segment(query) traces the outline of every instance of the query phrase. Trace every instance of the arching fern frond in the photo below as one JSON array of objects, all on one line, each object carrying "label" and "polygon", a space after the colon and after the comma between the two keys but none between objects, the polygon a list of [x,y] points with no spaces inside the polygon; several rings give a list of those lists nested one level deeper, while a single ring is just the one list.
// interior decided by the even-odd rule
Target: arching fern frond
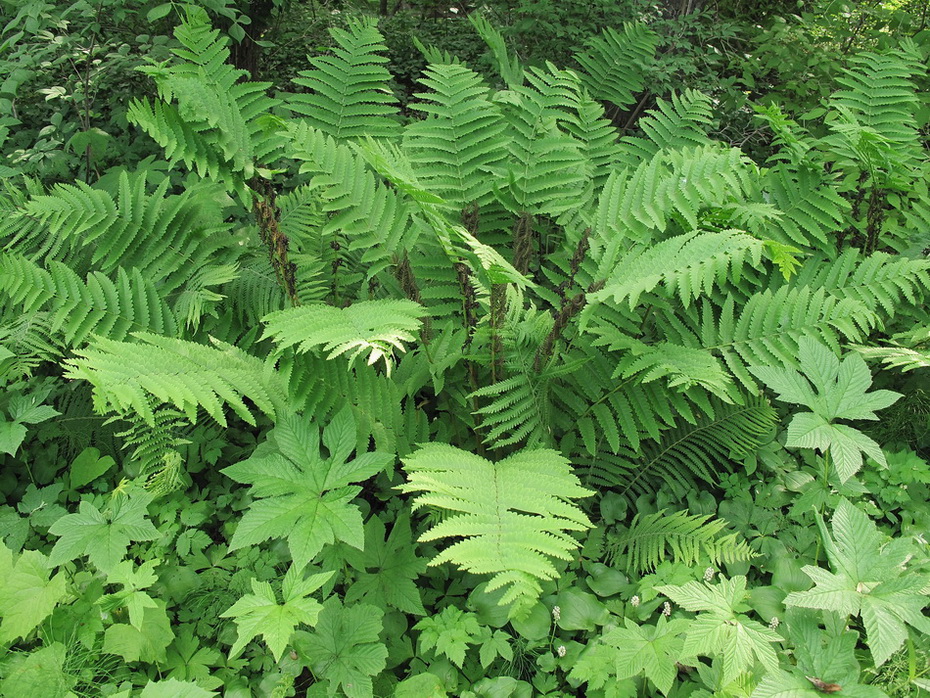
[{"label": "arching fern frond", "polygon": [[582,80],[585,87],[596,99],[608,101],[620,108],[630,106],[634,100],[634,95],[642,91],[645,83],[645,69],[652,60],[659,42],[659,36],[644,24],[624,24],[619,30],[608,28],[588,42],[586,50],[574,56],[583,69]]},{"label": "arching fern frond", "polygon": [[476,73],[461,65],[433,65],[428,68],[420,82],[433,92],[415,95],[423,101],[411,104],[411,108],[426,113],[425,119],[412,122],[405,130],[405,146],[422,182],[438,195],[462,209],[468,204],[485,205],[494,187],[493,170],[501,164],[507,155],[506,142],[503,133],[505,125],[499,107],[487,99],[488,89]]},{"label": "arching fern frond", "polygon": [[265,329],[262,340],[271,336],[280,349],[294,347],[299,354],[318,348],[329,353],[328,359],[347,353],[350,363],[360,355],[365,354],[369,365],[383,360],[386,370],[390,373],[394,351],[405,351],[404,342],[412,342],[422,323],[420,319],[425,313],[423,307],[410,300],[357,301],[344,309],[322,304],[307,305],[275,312],[263,319]]},{"label": "arching fern frond", "polygon": [[727,533],[727,521],[706,515],[691,515],[685,511],[667,512],[662,510],[652,514],[636,515],[627,529],[607,532],[607,560],[611,566],[621,566],[625,562],[625,570],[642,575],[655,570],[659,563],[671,557],[676,563],[692,566],[704,561],[716,566],[723,564],[749,560],[755,555],[746,541],[736,532]]},{"label": "arching fern frond", "polygon": [[657,244],[634,247],[612,269],[603,289],[589,295],[589,300],[600,302],[608,300],[616,304],[627,303],[631,309],[636,306],[642,294],[650,292],[662,284],[670,295],[676,295],[685,307],[702,295],[710,294],[717,284],[728,281],[739,282],[743,265],[760,266],[762,257],[763,242],[739,231],[728,230],[721,232],[695,233],[680,235]]},{"label": "arching fern frond", "polygon": [[372,19],[350,20],[347,30],[333,27],[329,30],[336,43],[329,54],[308,59],[314,69],[299,71],[294,83],[310,91],[287,95],[287,106],[305,119],[310,126],[341,140],[366,136],[377,137],[393,137],[399,129],[397,101],[385,86],[392,77],[384,66],[388,61],[384,39]]},{"label": "arching fern frond", "polygon": [[147,279],[158,283],[163,293],[168,294],[182,284],[195,269],[217,261],[223,256],[232,263],[239,254],[223,229],[223,221],[216,209],[217,186],[208,184],[194,185],[177,196],[166,193],[171,182],[167,179],[151,194],[147,194],[146,174],[135,175],[122,171],[114,193],[82,183],[56,185],[48,194],[32,197],[18,210],[0,224],[0,234],[7,233],[7,248],[35,259],[56,259],[77,267],[90,265],[106,274],[112,274],[119,267],[136,267]]},{"label": "arching fern frond", "polygon": [[155,80],[161,100],[152,105],[146,100],[131,100],[127,114],[129,120],[142,128],[163,147],[171,163],[180,161],[203,176],[226,181],[241,191],[244,182],[256,174],[256,167],[272,158],[282,142],[276,134],[277,122],[269,113],[279,102],[265,95],[272,83],[239,82],[245,72],[234,68],[228,63],[229,51],[219,31],[212,29],[205,11],[199,8],[189,9],[186,21],[176,30],[175,35],[183,48],[171,49],[179,61],[170,66],[159,64],[139,69]]},{"label": "arching fern frond", "polygon": [[154,286],[138,269],[118,269],[115,282],[101,272],[90,272],[85,282],[65,264],[51,261],[47,270],[22,257],[0,253],[0,297],[4,297],[5,305],[16,307],[28,315],[41,310],[47,313],[48,329],[65,346],[79,346],[93,334],[99,334],[117,340],[125,339],[130,333],[145,330],[167,335],[178,334],[178,324],[173,313]]},{"label": "arching fern frond", "polygon": [[77,358],[66,361],[68,378],[86,380],[93,386],[95,407],[98,412],[137,413],[150,425],[156,425],[151,401],[173,405],[194,422],[200,406],[221,425],[227,425],[223,407],[228,406],[243,420],[254,425],[256,420],[242,398],[247,398],[263,413],[272,416],[283,408],[286,388],[263,361],[231,345],[216,341],[213,347],[147,333],[135,333],[138,342],[120,342],[98,337],[87,347],[76,352]]},{"label": "arching fern frond", "polygon": [[559,575],[550,558],[569,560],[578,543],[569,532],[590,529],[591,523],[573,501],[593,494],[580,486],[566,459],[553,450],[524,450],[496,463],[446,444],[432,443],[420,448],[403,461],[408,481],[398,488],[405,493],[415,493],[413,507],[433,506],[451,514],[420,536],[421,541],[459,538],[432,560],[430,566],[449,561],[472,573],[493,575],[488,585],[489,590],[508,587],[501,600],[502,604],[516,602],[514,611],[524,611],[537,600],[542,591],[539,581],[556,579]]},{"label": "arching fern frond", "polygon": [[647,110],[646,114],[638,120],[637,126],[645,132],[647,139],[635,136],[624,136],[620,142],[622,153],[621,162],[634,166],[644,159],[653,157],[659,150],[706,146],[710,141],[705,132],[712,124],[711,98],[697,90],[687,89],[682,93],[672,93],[670,101],[657,99],[656,109]]}]

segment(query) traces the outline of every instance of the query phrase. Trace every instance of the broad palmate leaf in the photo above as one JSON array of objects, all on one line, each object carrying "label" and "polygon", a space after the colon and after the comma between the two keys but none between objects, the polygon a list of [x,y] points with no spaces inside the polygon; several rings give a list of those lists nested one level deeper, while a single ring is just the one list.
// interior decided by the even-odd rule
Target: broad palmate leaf
[{"label": "broad palmate leaf", "polygon": [[431,566],[449,561],[474,574],[493,574],[488,591],[511,585],[502,598],[501,603],[534,601],[542,591],[538,580],[557,579],[558,573],[550,558],[569,559],[579,543],[568,532],[591,528],[591,522],[572,500],[592,495],[572,473],[568,461],[556,451],[547,449],[524,450],[496,463],[446,444],[433,443],[422,447],[404,460],[408,483],[400,486],[401,491],[419,493],[414,500],[414,508],[426,506],[436,507],[454,513],[422,534],[420,541],[460,538],[431,561]]},{"label": "broad palmate leaf", "polygon": [[790,593],[785,600],[785,605],[834,611],[847,615],[860,615],[866,632],[868,644],[876,666],[881,666],[904,642],[907,636],[906,624],[930,635],[930,619],[921,612],[930,602],[930,577],[907,569],[906,565],[912,556],[910,539],[898,539],[889,543],[868,516],[843,498],[838,506],[832,521],[833,537],[829,535],[822,517],[817,518],[827,556],[834,571],[830,572],[815,566],[807,566],[802,569],[816,585],[810,590]]},{"label": "broad palmate leaf", "polygon": [[226,468],[222,472],[237,482],[252,485],[253,501],[237,528],[230,545],[232,550],[258,544],[271,538],[286,538],[297,570],[303,569],[325,546],[339,540],[361,550],[365,541],[361,512],[352,502],[362,489],[351,484],[365,480],[391,463],[393,455],[381,452],[361,453],[350,459],[356,444],[356,423],[348,407],[336,415],[323,432],[323,444],[330,455],[325,459],[320,453],[320,429],[305,418],[293,416],[280,420],[266,442],[248,459]]},{"label": "broad palmate leaf", "polygon": [[799,360],[804,375],[792,369],[771,367],[751,367],[752,373],[776,392],[780,400],[806,406],[812,411],[796,414],[789,425],[786,445],[790,447],[813,448],[823,452],[829,451],[841,481],[845,482],[861,468],[863,451],[882,465],[887,465],[884,455],[876,442],[858,430],[847,425],[832,423],[836,419],[878,420],[875,411],[889,406],[902,396],[898,393],[886,390],[867,391],[873,379],[865,361],[857,354],[850,354],[841,363],[834,353],[808,335],[799,341]]},{"label": "broad palmate leaf", "polygon": [[310,575],[306,579],[296,566],[292,565],[285,576],[283,583],[283,604],[279,604],[270,583],[251,579],[252,593],[245,595],[219,617],[234,618],[238,629],[238,636],[230,652],[230,658],[237,657],[250,640],[259,635],[263,637],[275,659],[279,661],[294,631],[298,624],[314,625],[323,605],[308,596],[320,587],[333,575],[333,571]]}]

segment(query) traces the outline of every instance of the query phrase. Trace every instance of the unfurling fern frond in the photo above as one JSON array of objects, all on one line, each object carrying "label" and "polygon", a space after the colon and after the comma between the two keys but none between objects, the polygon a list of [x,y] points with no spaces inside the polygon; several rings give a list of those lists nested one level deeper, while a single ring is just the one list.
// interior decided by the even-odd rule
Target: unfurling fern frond
[{"label": "unfurling fern frond", "polygon": [[566,459],[553,450],[524,450],[496,463],[446,444],[432,443],[421,448],[403,460],[408,482],[399,487],[404,493],[415,493],[414,508],[435,507],[450,513],[444,520],[421,535],[420,541],[459,538],[429,563],[434,566],[449,561],[472,573],[493,575],[487,590],[509,587],[501,600],[504,605],[515,601],[515,612],[527,610],[542,592],[540,581],[558,578],[558,572],[550,559],[569,560],[578,543],[569,532],[590,529],[591,523],[573,501],[593,494],[580,486]]},{"label": "unfurling fern frond", "polygon": [[399,125],[396,99],[385,86],[392,77],[383,65],[389,60],[383,55],[387,49],[374,21],[367,19],[362,21],[350,21],[348,29],[331,28],[330,32],[336,43],[331,54],[309,59],[313,69],[300,71],[294,81],[297,85],[307,88],[310,92],[287,95],[287,106],[305,119],[310,126],[341,140],[366,136],[377,137],[390,137],[396,135]]},{"label": "unfurling fern frond", "polygon": [[626,24],[619,30],[608,28],[587,43],[587,50],[574,56],[583,69],[582,80],[585,87],[596,99],[608,101],[620,108],[631,106],[635,95],[642,91],[645,83],[645,70],[651,62],[659,42],[659,36],[644,24]]},{"label": "unfurling fern frond", "polygon": [[704,561],[716,566],[723,564],[749,560],[755,555],[745,540],[736,532],[726,533],[727,521],[720,519],[713,519],[708,515],[690,515],[685,511],[667,512],[662,510],[652,514],[636,515],[626,530],[607,532],[607,560],[611,566],[619,566],[625,561],[626,571],[642,574],[655,570],[659,563],[670,557],[677,563],[691,566]]},{"label": "unfurling fern frond", "polygon": [[256,420],[242,398],[248,398],[263,414],[273,416],[284,407],[285,387],[265,363],[233,346],[216,341],[213,347],[147,333],[135,333],[138,342],[119,342],[99,337],[86,348],[76,352],[77,358],[68,360],[66,377],[87,380],[93,387],[97,412],[136,413],[152,426],[156,423],[151,400],[172,405],[183,412],[192,423],[200,406],[221,425],[227,426],[223,408],[228,405],[242,420],[254,425]]},{"label": "unfurling fern frond", "polygon": [[405,351],[404,342],[412,342],[422,323],[420,318],[426,313],[421,305],[409,300],[358,301],[343,309],[321,304],[308,305],[279,311],[264,318],[265,329],[262,339],[272,337],[280,349],[294,347],[299,354],[319,348],[329,353],[328,359],[347,353],[350,363],[361,354],[366,354],[368,365],[382,360],[390,374],[394,350]]}]

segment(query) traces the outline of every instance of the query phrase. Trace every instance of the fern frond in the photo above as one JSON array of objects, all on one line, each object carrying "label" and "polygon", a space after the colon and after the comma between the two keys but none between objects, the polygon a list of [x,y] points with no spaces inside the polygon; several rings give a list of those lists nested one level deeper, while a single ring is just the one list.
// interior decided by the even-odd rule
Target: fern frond
[{"label": "fern frond", "polygon": [[389,60],[385,55],[387,49],[373,19],[350,20],[347,30],[333,27],[329,31],[336,43],[329,54],[308,59],[314,69],[299,71],[293,82],[310,92],[287,95],[286,105],[304,118],[310,126],[340,140],[367,136],[388,138],[396,135],[399,128],[397,101],[387,88],[391,75],[384,66]]},{"label": "fern frond", "polygon": [[223,408],[228,405],[242,420],[254,425],[254,416],[242,398],[247,398],[263,413],[271,417],[284,406],[285,387],[260,359],[249,355],[233,346],[216,341],[213,347],[147,333],[134,333],[139,342],[120,342],[98,337],[87,347],[76,352],[77,358],[66,361],[68,378],[87,380],[93,387],[97,412],[136,413],[151,426],[155,425],[152,397],[158,403],[170,404],[183,412],[191,422],[195,422],[198,407],[202,407],[220,425],[227,426]]},{"label": "fern frond", "polygon": [[835,244],[832,238],[835,233],[843,228],[843,222],[850,209],[850,203],[836,192],[822,176],[807,168],[794,169],[782,164],[766,171],[762,183],[765,198],[776,207],[780,215],[765,227],[766,234],[779,242],[826,250]]},{"label": "fern frond", "polygon": [[222,217],[217,213],[216,198],[219,188],[208,183],[192,186],[179,195],[168,195],[169,179],[165,180],[152,194],[147,194],[146,174],[135,175],[122,171],[114,193],[82,183],[56,185],[48,194],[32,197],[8,219],[0,223],[0,234],[9,233],[6,248],[34,259],[56,259],[76,267],[93,265],[100,272],[111,275],[119,267],[136,267],[148,279],[157,283],[164,294],[170,293],[183,283],[196,268],[218,261],[224,257],[232,263],[238,254],[224,229]]},{"label": "fern frond", "polygon": [[608,101],[620,108],[628,107],[633,103],[635,95],[642,91],[645,83],[645,70],[651,62],[659,42],[659,36],[644,24],[624,24],[619,31],[609,27],[588,42],[586,50],[574,56],[583,70],[582,81],[589,93],[597,99]]},{"label": "fern frond", "polygon": [[666,487],[682,495],[687,487],[716,483],[721,472],[730,470],[733,463],[754,452],[773,438],[778,421],[777,413],[765,399],[760,397],[744,397],[739,404],[726,404],[712,399],[708,411],[697,416],[693,423],[683,425],[664,431],[659,439],[646,441],[634,451],[622,448],[613,456],[603,450],[593,459],[579,459],[579,469],[584,479],[600,486],[614,489],[623,494],[639,494],[652,491],[657,487]]},{"label": "fern frond", "polygon": [[257,166],[274,157],[282,142],[275,132],[278,127],[270,111],[280,103],[265,94],[271,83],[239,82],[245,72],[234,68],[228,63],[229,51],[219,31],[212,29],[205,11],[199,8],[189,9],[186,21],[174,33],[183,48],[171,49],[179,60],[170,66],[160,64],[139,69],[156,81],[161,100],[152,105],[146,100],[131,100],[127,114],[129,120],[139,126],[164,148],[171,163],[180,161],[202,176],[230,181],[241,193],[243,183],[255,175]]},{"label": "fern frond", "polygon": [[459,538],[429,563],[434,566],[449,561],[472,573],[493,575],[487,589],[508,588],[500,602],[506,604],[516,601],[519,608],[532,604],[542,592],[540,580],[553,580],[559,575],[550,558],[569,560],[578,543],[569,532],[590,529],[591,523],[573,501],[593,494],[581,487],[565,458],[553,450],[524,450],[496,463],[446,444],[431,443],[420,448],[403,461],[408,481],[399,487],[402,492],[415,494],[413,508],[430,506],[452,513],[420,536],[420,541]]},{"label": "fern frond", "polygon": [[670,317],[670,324],[664,326],[667,337],[674,343],[703,349],[721,357],[732,375],[751,392],[756,392],[757,385],[746,369],[749,365],[795,366],[797,362],[798,340],[805,335],[815,336],[839,353],[839,338],[855,342],[867,335],[878,322],[878,316],[861,302],[850,298],[835,298],[824,289],[805,286],[785,286],[774,292],[767,290],[753,294],[739,311],[732,296],[727,297],[717,315],[707,301],[703,303],[696,315],[688,318],[690,328]]},{"label": "fern frond", "polygon": [[485,206],[494,187],[493,171],[502,164],[507,155],[506,142],[503,133],[505,125],[499,107],[487,99],[488,89],[476,73],[461,65],[431,65],[419,81],[433,92],[416,94],[423,101],[411,104],[411,108],[426,113],[426,119],[412,122],[405,130],[404,142],[419,177],[432,191],[461,209],[470,204]]},{"label": "fern frond", "polygon": [[[918,51],[900,49],[879,54],[864,51],[850,58],[851,65],[836,81],[845,88],[834,93],[828,103],[850,123],[866,130],[856,130],[856,136],[836,128],[837,133],[825,141],[838,152],[852,160],[862,160],[856,141],[867,132],[886,144],[887,148],[879,146],[886,156],[905,168],[913,167],[923,156],[914,113],[918,105],[918,91],[913,78],[926,74]],[[833,126],[842,126],[841,122],[835,122]]]},{"label": "fern frond", "polygon": [[860,301],[871,311],[891,318],[908,305],[912,307],[921,304],[925,294],[930,288],[930,262],[924,259],[910,259],[878,252],[868,256],[853,247],[828,258],[819,255],[809,260],[801,267],[793,283],[814,288],[822,288],[838,299],[851,298]]},{"label": "fern frond", "polygon": [[647,139],[634,136],[624,136],[620,141],[621,163],[634,166],[643,160],[653,157],[659,150],[706,146],[711,142],[705,133],[712,124],[712,106],[710,97],[696,90],[687,89],[682,93],[672,93],[670,102],[659,98],[655,109],[647,110],[644,116],[638,120],[637,126],[645,132]]},{"label": "fern frond", "polygon": [[323,212],[332,214],[321,231],[324,236],[339,232],[348,238],[350,250],[363,250],[360,262],[372,264],[368,272],[370,277],[390,262],[392,255],[399,249],[410,226],[410,215],[407,204],[395,191],[377,180],[363,159],[353,150],[305,124],[288,126],[288,135],[292,141],[290,154],[301,163],[299,173],[310,175],[308,186],[316,190],[321,198]]},{"label": "fern frond", "polygon": [[24,258],[15,255],[0,253],[0,297],[5,296],[5,305],[17,307],[28,314],[43,310],[47,313],[49,332],[59,336],[62,344],[72,346],[80,345],[94,333],[120,341],[133,332],[146,330],[166,335],[178,334],[178,325],[174,315],[150,280],[137,269],[125,270],[118,267],[116,282],[101,272],[90,272],[85,283],[68,265],[52,261],[46,270]]},{"label": "fern frond", "polygon": [[636,515],[626,530],[607,532],[607,559],[611,566],[617,566],[625,559],[627,572],[642,574],[654,571],[660,562],[671,557],[676,563],[692,566],[705,561],[715,566],[749,560],[755,555],[746,541],[736,532],[725,533],[728,522],[705,515],[692,515],[684,511],[668,512],[661,510],[653,514]]},{"label": "fern frond", "polygon": [[280,350],[292,347],[300,354],[318,348],[329,353],[328,359],[347,353],[350,363],[361,354],[365,354],[369,365],[382,360],[388,373],[391,369],[394,350],[405,352],[404,342],[414,341],[424,313],[423,307],[411,300],[376,300],[356,302],[344,309],[321,304],[297,307],[275,312],[263,319],[265,328],[262,339],[272,337]]},{"label": "fern frond", "polygon": [[676,295],[685,307],[702,295],[710,294],[714,287],[729,280],[739,284],[743,265],[761,266],[763,242],[739,231],[728,230],[721,232],[696,233],[680,235],[655,245],[637,247],[626,254],[613,268],[604,288],[588,296],[591,301],[603,302],[608,299],[615,304],[627,303],[631,309],[637,305],[642,294],[651,292],[661,284],[672,294]]},{"label": "fern frond", "polygon": [[472,12],[467,15],[469,21],[490,49],[495,68],[509,89],[523,84],[524,77],[523,70],[518,57],[510,53],[507,49],[503,35],[478,12]]}]

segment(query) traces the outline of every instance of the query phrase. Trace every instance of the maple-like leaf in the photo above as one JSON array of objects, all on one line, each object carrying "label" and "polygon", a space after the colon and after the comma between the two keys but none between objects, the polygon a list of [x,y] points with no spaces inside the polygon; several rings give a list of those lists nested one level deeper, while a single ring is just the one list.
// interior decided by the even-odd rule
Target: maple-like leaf
[{"label": "maple-like leaf", "polygon": [[676,663],[679,658],[683,643],[683,634],[690,624],[685,619],[678,619],[666,622],[665,618],[661,616],[655,626],[646,625],[640,626],[630,619],[625,620],[626,627],[613,629],[603,636],[602,641],[613,648],[618,679],[626,679],[642,673],[650,680],[661,693],[667,695],[673,684],[677,671]]},{"label": "maple-like leaf", "polygon": [[230,659],[235,658],[255,636],[261,635],[270,649],[276,661],[280,660],[294,631],[299,624],[314,625],[323,605],[308,596],[321,587],[335,572],[328,572],[310,575],[306,579],[296,565],[292,565],[283,581],[283,603],[279,604],[270,584],[253,579],[251,583],[253,593],[244,596],[220,616],[234,619],[238,629],[238,636],[230,652]]},{"label": "maple-like leaf", "polygon": [[878,420],[875,411],[888,407],[900,398],[901,394],[886,390],[867,391],[872,382],[872,375],[860,354],[850,354],[841,362],[832,351],[810,337],[806,336],[799,341],[799,361],[804,375],[792,369],[769,367],[750,367],[751,372],[777,393],[779,400],[806,406],[812,411],[794,415],[787,431],[786,446],[816,449],[823,453],[829,451],[841,482],[845,482],[857,472],[862,464],[862,452],[881,464],[886,465],[885,458],[878,443],[856,429],[844,424],[834,424],[835,419],[858,420]]},{"label": "maple-like leaf", "polygon": [[777,655],[770,643],[779,642],[783,639],[772,630],[741,613],[749,608],[742,604],[746,596],[746,577],[735,576],[729,580],[721,576],[719,584],[692,581],[682,585],[663,585],[655,588],[686,610],[698,613],[697,617],[689,623],[682,651],[682,657],[709,656],[721,655],[723,664],[723,679],[726,684],[736,680],[741,673],[750,669],[757,660],[767,671],[774,671],[778,666]]},{"label": "maple-like leaf", "polygon": [[359,572],[358,578],[346,589],[346,603],[363,600],[383,608],[389,605],[401,611],[415,615],[426,615],[419,590],[414,581],[427,568],[427,560],[416,555],[416,548],[413,544],[408,512],[402,512],[396,519],[385,541],[385,524],[375,515],[365,525],[365,544],[363,552],[348,551],[347,562]]},{"label": "maple-like leaf", "polygon": [[340,686],[348,698],[373,698],[372,676],[379,674],[385,667],[388,651],[379,638],[382,628],[382,610],[368,604],[342,605],[337,598],[331,598],[325,603],[314,632],[306,635],[295,643],[302,658],[309,663],[314,674],[327,680],[329,684],[329,694],[334,695]]},{"label": "maple-like leaf", "polygon": [[143,590],[157,582],[158,578],[154,570],[161,560],[151,560],[136,568],[132,561],[124,560],[117,564],[107,575],[107,584],[119,584],[123,586],[123,590],[102,597],[99,602],[102,610],[111,611],[118,608],[125,607],[128,611],[130,624],[142,631],[145,608],[157,608],[155,600]]},{"label": "maple-like leaf", "polygon": [[907,636],[906,624],[930,635],[930,620],[922,612],[930,601],[926,593],[930,580],[927,575],[907,570],[906,565],[911,556],[911,540],[901,539],[886,544],[885,538],[865,513],[844,499],[839,504],[833,517],[831,537],[822,518],[818,516],[818,525],[833,572],[814,566],[807,566],[802,569],[816,585],[811,590],[789,593],[785,600],[785,605],[834,611],[846,615],[860,615],[866,632],[867,641],[876,666],[881,666],[904,642]]},{"label": "maple-like leaf", "polygon": [[158,531],[146,517],[146,510],[153,497],[150,493],[142,492],[127,496],[118,496],[113,499],[111,509],[105,513],[86,500],[80,503],[78,512],[59,518],[48,531],[59,538],[50,554],[49,565],[57,566],[86,554],[92,563],[100,570],[108,573],[123,558],[130,542],[153,540],[158,537]]},{"label": "maple-like leaf", "polygon": [[302,570],[327,544],[342,541],[360,550],[364,545],[364,532],[361,513],[351,502],[361,492],[361,487],[350,485],[367,479],[391,463],[394,455],[382,452],[368,452],[349,458],[356,445],[356,426],[351,411],[346,409],[336,415],[323,432],[323,443],[329,454],[325,459],[320,452],[320,434],[317,426],[300,417],[287,417],[278,422],[266,443],[259,447],[251,458],[226,468],[222,472],[237,482],[253,485],[251,493],[255,499],[238,525],[230,545],[231,550],[258,544],[271,538],[286,538],[295,565]]},{"label": "maple-like leaf", "polygon": [[51,567],[43,554],[36,551],[25,551],[14,561],[13,553],[4,545],[0,544],[0,637],[0,643],[6,644],[19,637],[24,637],[42,622],[54,609],[65,593],[66,587],[65,576],[60,573],[49,579]]}]

